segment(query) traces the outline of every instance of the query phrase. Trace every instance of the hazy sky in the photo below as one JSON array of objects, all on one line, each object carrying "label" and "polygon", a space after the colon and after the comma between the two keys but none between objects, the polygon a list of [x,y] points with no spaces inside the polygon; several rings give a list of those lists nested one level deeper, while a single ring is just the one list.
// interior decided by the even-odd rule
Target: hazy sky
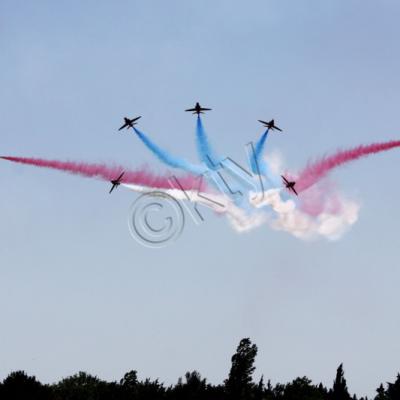
[{"label": "hazy sky", "polygon": [[[0,162],[0,303],[2,320],[0,334],[0,378],[20,368],[48,383],[83,369],[106,380],[120,379],[129,369],[137,369],[141,378],[149,376],[171,384],[188,370],[197,369],[214,383],[221,382],[228,374],[231,356],[242,337],[250,337],[259,347],[256,378],[263,374],[274,383],[305,375],[330,386],[337,366],[343,361],[350,391],[371,396],[380,382],[391,381],[400,369],[399,262],[399,152],[395,150],[349,165],[333,175],[344,192],[362,202],[359,222],[339,241],[305,242],[264,227],[246,234],[237,234],[224,219],[207,212],[206,222],[198,227],[188,220],[182,237],[172,246],[156,250],[142,247],[131,238],[128,228],[129,207],[137,195],[122,188],[109,197],[109,186],[103,182],[8,163]],[[133,167],[149,164],[156,172],[164,169],[132,134],[116,134],[124,115],[142,115],[141,128],[157,142],[177,154],[195,161],[194,118],[183,110],[197,101],[213,108],[203,121],[218,151],[239,160],[244,159],[244,145],[263,133],[257,119],[276,118],[286,134],[271,136],[267,150],[280,150],[289,168],[300,168],[308,159],[340,147],[399,138],[398,107],[400,103],[399,2],[386,0],[240,1],[72,1],[66,2],[1,0],[0,5],[0,154],[95,161],[117,161]]]}]

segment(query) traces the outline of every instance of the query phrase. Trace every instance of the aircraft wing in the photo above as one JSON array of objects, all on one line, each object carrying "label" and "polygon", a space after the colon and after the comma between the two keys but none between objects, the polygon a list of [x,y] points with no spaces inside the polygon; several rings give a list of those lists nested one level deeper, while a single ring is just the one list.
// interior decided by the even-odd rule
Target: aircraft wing
[{"label": "aircraft wing", "polygon": [[197,110],[194,108],[190,108],[192,109],[187,109],[184,111],[188,112],[195,111]]},{"label": "aircraft wing", "polygon": [[291,189],[298,197],[298,194],[294,187],[292,187]]},{"label": "aircraft wing", "polygon": [[282,174],[281,176],[285,183],[289,184],[289,182]]},{"label": "aircraft wing", "polygon": [[275,129],[281,132],[283,132],[281,131],[283,130],[278,127],[274,126],[274,130]]},{"label": "aircraft wing", "polygon": [[133,122],[134,122],[140,119],[142,117],[140,116],[138,117],[137,117],[130,121]]},{"label": "aircraft wing", "polygon": [[118,129],[119,131],[123,129],[128,125],[126,124],[125,124]]},{"label": "aircraft wing", "polygon": [[109,192],[109,194],[111,194],[115,187],[115,186],[114,184]]},{"label": "aircraft wing", "polygon": [[207,108],[205,108],[201,107],[200,110],[205,111],[209,111],[213,109]]}]

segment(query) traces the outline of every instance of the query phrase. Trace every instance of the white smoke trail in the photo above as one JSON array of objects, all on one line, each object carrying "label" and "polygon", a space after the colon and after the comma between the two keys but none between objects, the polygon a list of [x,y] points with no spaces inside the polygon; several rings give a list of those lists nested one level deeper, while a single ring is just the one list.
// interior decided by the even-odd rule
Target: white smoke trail
[{"label": "white smoke trail", "polygon": [[274,229],[287,232],[298,238],[306,240],[315,239],[319,237],[324,237],[330,240],[338,240],[357,220],[360,207],[358,203],[335,194],[336,204],[335,209],[331,210],[321,206],[322,211],[315,215],[303,211],[293,199],[286,200],[282,199],[281,194],[282,189],[271,189],[264,192],[262,196],[258,193],[250,192],[248,196],[252,209],[246,210],[236,205],[227,196],[215,194],[207,194],[207,197],[211,198],[216,202],[211,202],[194,190],[185,192],[175,189],[159,189],[136,185],[122,184],[126,187],[137,192],[144,192],[161,191],[173,197],[177,200],[195,202],[209,207],[217,213],[226,215],[233,228],[238,232],[246,232],[266,224]]},{"label": "white smoke trail", "polygon": [[357,202],[341,197],[337,197],[338,205],[334,211],[323,211],[316,215],[311,215],[301,210],[293,200],[284,201],[281,197],[280,190],[274,189],[266,192],[262,202],[254,205],[256,207],[261,207],[270,206],[276,213],[275,218],[269,221],[272,228],[285,231],[301,239],[313,239],[319,236],[332,240],[338,240],[347,230],[347,229],[357,221],[360,206]]}]

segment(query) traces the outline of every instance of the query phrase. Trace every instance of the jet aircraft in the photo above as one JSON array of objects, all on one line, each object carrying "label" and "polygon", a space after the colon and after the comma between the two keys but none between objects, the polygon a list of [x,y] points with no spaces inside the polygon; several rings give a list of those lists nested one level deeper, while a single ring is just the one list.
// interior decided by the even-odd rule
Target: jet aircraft
[{"label": "jet aircraft", "polygon": [[197,102],[194,108],[187,109],[184,111],[189,112],[193,112],[193,114],[195,114],[199,115],[205,111],[209,111],[213,109],[201,107],[199,103]]},{"label": "jet aircraft", "polygon": [[112,186],[111,191],[110,189],[109,194],[111,194],[114,189],[118,187],[121,183],[122,177],[123,177],[125,172],[122,172],[118,178],[114,180],[111,180]]},{"label": "jet aircraft", "polygon": [[126,127],[128,129],[130,126],[132,129],[135,124],[136,126],[136,121],[142,117],[141,116],[131,119],[124,117],[124,123],[118,130],[120,131]]},{"label": "jet aircraft", "polygon": [[298,194],[296,190],[295,191],[295,186],[296,182],[287,180],[282,174],[281,176],[287,189],[291,190],[292,191],[298,196]]},{"label": "jet aircraft", "polygon": [[262,120],[257,120],[261,123],[266,127],[267,127],[269,131],[269,129],[273,130],[277,130],[281,132],[282,132],[282,129],[281,129],[275,125],[274,119],[273,119],[267,122]]}]

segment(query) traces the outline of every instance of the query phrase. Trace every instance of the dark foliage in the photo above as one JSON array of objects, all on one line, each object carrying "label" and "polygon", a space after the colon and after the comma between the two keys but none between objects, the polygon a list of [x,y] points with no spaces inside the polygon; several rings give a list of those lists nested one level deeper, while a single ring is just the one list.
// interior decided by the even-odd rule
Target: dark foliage
[{"label": "dark foliage", "polygon": [[225,382],[225,386],[226,392],[229,398],[234,400],[249,399],[255,387],[252,379],[252,375],[255,369],[254,364],[258,349],[255,344],[252,345],[249,337],[241,340],[236,352],[231,359],[232,364],[228,379]]},{"label": "dark foliage", "polygon": [[[80,372],[51,385],[43,385],[33,376],[29,376],[23,371],[12,372],[0,385],[0,400],[173,400],[324,400],[357,400],[357,396],[349,394],[342,364],[338,367],[332,388],[328,389],[321,384],[315,385],[306,377],[299,377],[286,384],[277,383],[274,387],[269,380],[265,385],[263,376],[258,382],[254,382],[253,375],[255,368],[254,364],[257,353],[257,346],[251,343],[250,339],[246,338],[241,340],[237,349],[231,360],[231,366],[229,374],[223,385],[212,385],[196,371],[186,372],[184,379],[180,378],[176,385],[167,387],[157,380],[139,380],[135,370],[127,372],[119,382],[107,382],[84,372]],[[398,374],[395,381],[382,384],[377,388],[374,400],[400,400],[400,374]],[[365,397],[358,400],[367,400]]]},{"label": "dark foliage", "polygon": [[47,385],[43,385],[33,377],[28,376],[24,371],[16,371],[9,374],[7,378],[3,382],[0,388],[0,399],[15,400],[25,399],[36,400],[41,400],[52,399],[52,389]]},{"label": "dark foliage", "polygon": [[333,387],[331,391],[330,392],[330,396],[331,400],[348,400],[352,399],[348,391],[346,379],[344,377],[343,365],[341,364],[340,364],[337,370],[336,377],[333,383]]}]

